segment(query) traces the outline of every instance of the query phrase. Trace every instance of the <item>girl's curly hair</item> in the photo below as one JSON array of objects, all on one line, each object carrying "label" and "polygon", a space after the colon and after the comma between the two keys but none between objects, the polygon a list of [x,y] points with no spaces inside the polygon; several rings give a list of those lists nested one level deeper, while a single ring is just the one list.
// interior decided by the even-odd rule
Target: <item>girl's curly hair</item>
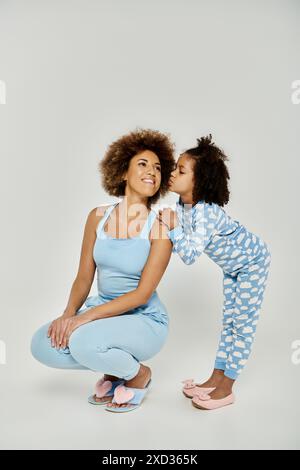
[{"label": "girl's curly hair", "polygon": [[228,158],[221,149],[216,146],[212,141],[212,135],[211,135],[197,139],[198,144],[197,147],[186,150],[184,153],[193,158],[194,162],[194,177],[193,200],[196,201],[203,200],[208,203],[215,203],[221,206],[223,206],[229,202],[229,196],[230,192],[228,188],[229,173],[225,162]]},{"label": "girl's curly hair", "polygon": [[99,163],[98,168],[102,176],[102,184],[104,188],[110,195],[119,197],[125,195],[126,181],[123,180],[124,173],[128,170],[130,161],[135,155],[144,150],[149,150],[153,152],[158,156],[161,166],[161,184],[157,193],[148,199],[148,207],[155,203],[160,197],[165,195],[168,191],[168,182],[175,163],[174,156],[175,146],[171,141],[167,135],[155,130],[138,128],[133,131],[120,137],[109,146],[103,158]]}]

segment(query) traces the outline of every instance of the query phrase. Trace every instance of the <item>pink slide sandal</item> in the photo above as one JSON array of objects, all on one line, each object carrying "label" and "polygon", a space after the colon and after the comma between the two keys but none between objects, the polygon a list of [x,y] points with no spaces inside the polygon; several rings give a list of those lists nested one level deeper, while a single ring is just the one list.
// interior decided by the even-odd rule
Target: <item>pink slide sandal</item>
[{"label": "pink slide sandal", "polygon": [[[125,384],[124,383],[124,379],[120,379],[115,381],[104,380],[104,376],[102,378],[98,380],[95,386],[95,394],[88,397],[88,402],[95,405],[103,405],[111,402],[113,398],[114,392],[117,386]],[[99,398],[108,397],[106,398],[108,399],[99,401],[95,400],[95,397]]]}]

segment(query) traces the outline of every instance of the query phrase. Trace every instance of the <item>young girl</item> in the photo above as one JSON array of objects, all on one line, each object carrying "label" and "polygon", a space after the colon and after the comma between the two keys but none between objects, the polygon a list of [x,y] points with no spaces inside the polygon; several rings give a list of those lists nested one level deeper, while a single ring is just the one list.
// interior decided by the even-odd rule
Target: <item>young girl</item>
[{"label": "young girl", "polygon": [[231,388],[247,362],[253,342],[270,266],[270,251],[265,242],[227,214],[222,207],[229,202],[228,181],[230,177],[225,162],[229,158],[211,140],[211,135],[197,139],[198,145],[181,154],[169,181],[169,189],[180,196],[176,204],[176,212],[169,208],[159,212],[160,223],[167,225],[168,230],[167,234],[173,244],[173,252],[177,252],[185,264],[191,265],[204,252],[223,269],[223,283],[224,300],[223,311],[223,327],[212,375],[205,383],[195,384],[192,378],[184,381],[183,393],[191,399],[194,406],[201,409],[213,409],[231,404],[236,400]]}]

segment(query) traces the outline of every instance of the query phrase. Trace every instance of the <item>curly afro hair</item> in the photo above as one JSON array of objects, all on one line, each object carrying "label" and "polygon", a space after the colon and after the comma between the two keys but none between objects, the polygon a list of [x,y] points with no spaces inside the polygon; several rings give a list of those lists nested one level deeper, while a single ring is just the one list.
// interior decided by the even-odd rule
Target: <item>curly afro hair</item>
[{"label": "curly afro hair", "polygon": [[125,195],[126,182],[122,180],[124,173],[128,170],[130,161],[135,155],[144,150],[149,150],[155,153],[160,160],[161,168],[161,184],[157,193],[148,199],[148,207],[155,203],[160,197],[165,195],[168,191],[168,182],[175,163],[174,156],[175,146],[170,140],[168,136],[155,130],[138,128],[127,134],[122,136],[111,144],[108,148],[103,159],[99,163],[99,170],[102,175],[102,184],[104,188],[110,195],[119,197]]},{"label": "curly afro hair", "polygon": [[197,139],[198,146],[190,149],[183,152],[194,160],[194,177],[193,200],[196,201],[203,200],[208,203],[215,203],[221,206],[223,206],[229,202],[229,196],[230,192],[228,188],[229,173],[225,162],[228,158],[221,149],[216,146],[212,141],[212,135],[211,135]]}]

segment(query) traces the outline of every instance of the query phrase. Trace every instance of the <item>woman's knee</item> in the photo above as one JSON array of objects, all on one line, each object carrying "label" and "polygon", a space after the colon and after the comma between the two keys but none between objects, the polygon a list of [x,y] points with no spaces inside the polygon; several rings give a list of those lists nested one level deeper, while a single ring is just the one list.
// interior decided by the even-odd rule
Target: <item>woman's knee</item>
[{"label": "woman's knee", "polygon": [[168,336],[169,330],[167,326],[158,325],[155,337],[151,335],[140,350],[140,351],[137,355],[138,361],[142,361],[150,359],[157,355],[164,347]]},{"label": "woman's knee", "polygon": [[30,348],[32,356],[37,360],[40,362],[44,362],[43,360],[45,356],[45,352],[51,348],[50,339],[47,335],[48,330],[50,323],[44,325],[37,330],[32,337],[31,342]]},{"label": "woman's knee", "polygon": [[77,361],[82,364],[88,363],[91,356],[97,352],[101,352],[97,348],[89,334],[86,328],[83,327],[87,325],[83,325],[74,331],[71,335],[69,339],[69,345],[68,343],[69,350],[73,358]]}]

